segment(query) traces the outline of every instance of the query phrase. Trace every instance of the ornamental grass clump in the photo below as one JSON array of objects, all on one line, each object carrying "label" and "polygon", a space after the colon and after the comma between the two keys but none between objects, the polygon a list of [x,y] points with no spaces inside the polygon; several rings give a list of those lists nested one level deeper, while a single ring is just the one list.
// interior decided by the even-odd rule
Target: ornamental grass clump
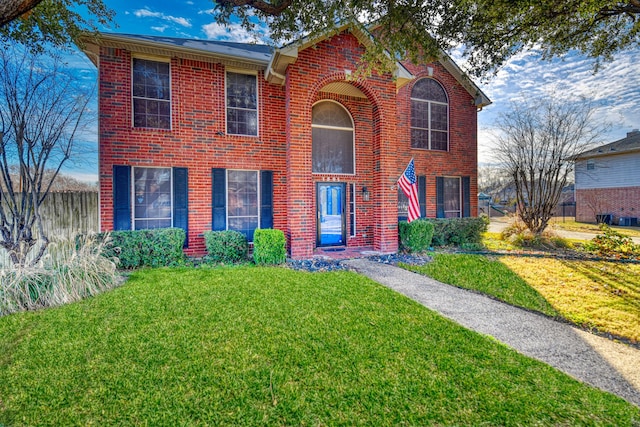
[{"label": "ornamental grass clump", "polygon": [[50,244],[46,254],[37,265],[30,267],[8,264],[0,268],[0,316],[20,311],[57,306],[86,298],[117,286],[121,282],[116,270],[117,259],[111,259],[104,256],[103,251],[110,242],[109,236],[98,239],[92,234],[69,240],[55,240]]},{"label": "ornamental grass clump", "polygon": [[511,221],[507,227],[501,232],[501,239],[519,248],[546,249],[569,249],[573,246],[569,241],[560,237],[552,230],[548,229],[540,234],[536,234],[530,231],[524,222],[520,218],[516,216]]}]

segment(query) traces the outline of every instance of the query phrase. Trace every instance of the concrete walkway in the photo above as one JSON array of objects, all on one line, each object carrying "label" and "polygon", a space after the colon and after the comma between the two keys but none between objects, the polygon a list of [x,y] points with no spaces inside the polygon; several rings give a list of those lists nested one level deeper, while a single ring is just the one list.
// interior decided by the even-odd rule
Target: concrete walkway
[{"label": "concrete walkway", "polygon": [[470,329],[493,337],[520,352],[555,367],[581,381],[617,395],[640,407],[640,350],[602,338],[543,316],[496,301],[480,294],[441,283],[429,278],[397,267],[361,258],[342,261],[362,274],[412,299],[454,321]]}]

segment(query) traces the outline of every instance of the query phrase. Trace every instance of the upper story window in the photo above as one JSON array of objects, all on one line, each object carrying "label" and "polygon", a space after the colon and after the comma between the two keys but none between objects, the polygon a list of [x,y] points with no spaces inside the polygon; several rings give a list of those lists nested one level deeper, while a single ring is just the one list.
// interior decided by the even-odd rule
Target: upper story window
[{"label": "upper story window", "polygon": [[411,147],[415,148],[446,151],[448,150],[448,129],[449,125],[448,108],[448,101],[446,93],[444,89],[435,79],[425,78],[418,81],[414,86],[411,93]]},{"label": "upper story window", "polygon": [[135,127],[170,129],[171,125],[170,74],[170,64],[167,62],[162,62],[137,58],[133,58],[133,123]]},{"label": "upper story window", "polygon": [[321,173],[354,174],[354,126],[350,115],[340,104],[330,101],[323,101],[313,106],[312,113],[312,172]]},{"label": "upper story window", "polygon": [[588,171],[591,170],[595,170],[595,160],[591,159],[589,159],[586,164],[586,168]]},{"label": "upper story window", "polygon": [[226,94],[227,116],[227,133],[235,135],[245,135],[258,136],[258,126],[257,75],[226,72]]}]

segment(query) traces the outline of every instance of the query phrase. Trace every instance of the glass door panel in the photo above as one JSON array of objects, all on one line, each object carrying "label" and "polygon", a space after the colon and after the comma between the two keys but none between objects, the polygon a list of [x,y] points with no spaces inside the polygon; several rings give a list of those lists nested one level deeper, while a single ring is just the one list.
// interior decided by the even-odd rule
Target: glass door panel
[{"label": "glass door panel", "polygon": [[317,234],[318,246],[332,246],[345,244],[345,183],[317,183]]}]

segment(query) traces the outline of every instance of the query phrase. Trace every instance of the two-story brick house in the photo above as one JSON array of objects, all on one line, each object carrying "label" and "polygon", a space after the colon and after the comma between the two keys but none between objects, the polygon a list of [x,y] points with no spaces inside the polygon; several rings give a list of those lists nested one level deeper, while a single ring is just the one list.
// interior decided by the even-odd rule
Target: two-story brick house
[{"label": "two-story brick house", "polygon": [[609,221],[623,225],[635,225],[640,214],[640,131],[636,129],[627,133],[626,137],[605,145],[583,152],[575,158],[575,182],[576,220],[583,222],[594,222],[599,219]]},{"label": "two-story brick house", "polygon": [[152,36],[104,34],[97,40],[85,38],[85,52],[99,69],[99,151],[100,221],[102,230],[147,228],[173,226],[187,229],[186,252],[197,255],[204,252],[203,231],[231,229],[245,233],[250,240],[256,228],[278,228],[285,232],[292,258],[310,258],[316,248],[326,246],[370,247],[383,252],[396,252],[399,197],[396,182],[412,157],[415,161],[423,217],[472,216],[477,214],[477,111],[491,102],[447,57],[429,64],[396,63],[395,73],[359,79],[352,77],[370,35],[346,24],[338,34],[316,39],[305,39],[278,49],[262,45],[180,39]]}]

